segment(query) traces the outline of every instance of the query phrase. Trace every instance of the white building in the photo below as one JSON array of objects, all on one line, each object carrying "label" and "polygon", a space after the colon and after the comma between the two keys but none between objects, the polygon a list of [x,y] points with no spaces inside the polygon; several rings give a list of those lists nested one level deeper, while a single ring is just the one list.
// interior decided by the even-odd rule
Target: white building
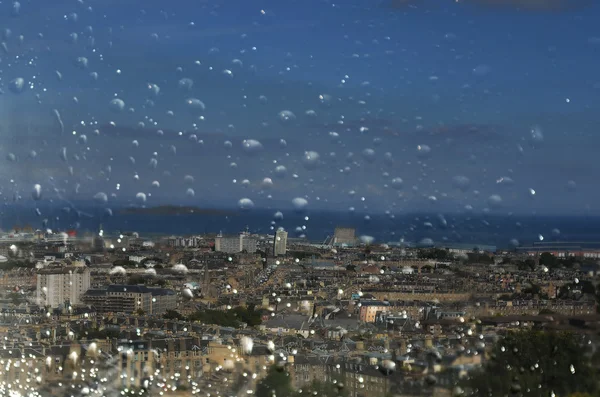
[{"label": "white building", "polygon": [[137,255],[130,255],[129,258],[130,261],[138,263],[138,264],[143,261],[143,260],[147,258],[145,256]]},{"label": "white building", "polygon": [[84,266],[77,266],[49,265],[51,266],[40,269],[37,274],[37,302],[43,306],[49,306],[52,308],[57,308],[67,302],[71,305],[81,304],[83,295],[90,287],[90,270]]},{"label": "white building", "polygon": [[202,241],[202,238],[195,236],[191,236],[193,237],[173,237],[167,241],[170,246],[177,247],[188,247],[192,248],[200,246]]},{"label": "white building", "polygon": [[258,237],[250,235],[249,233],[242,233],[236,237],[225,237],[221,234],[217,235],[215,239],[215,251],[219,252],[232,253],[238,253],[244,251],[246,251],[250,253],[254,253],[256,251],[258,243]]},{"label": "white building", "polygon": [[356,232],[354,228],[337,227],[334,232],[333,243],[334,246],[351,246],[355,245],[356,241]]},{"label": "white building", "polygon": [[276,233],[274,239],[274,256],[282,256],[286,255],[287,245],[287,240],[288,234],[286,231],[279,229]]},{"label": "white building", "polygon": [[89,289],[82,298],[85,303],[92,306],[100,313],[109,312],[113,312],[134,313],[141,310],[148,314],[161,314],[169,310],[174,310],[177,306],[177,295],[173,290],[160,288],[149,288],[143,285],[110,285],[102,289]]}]

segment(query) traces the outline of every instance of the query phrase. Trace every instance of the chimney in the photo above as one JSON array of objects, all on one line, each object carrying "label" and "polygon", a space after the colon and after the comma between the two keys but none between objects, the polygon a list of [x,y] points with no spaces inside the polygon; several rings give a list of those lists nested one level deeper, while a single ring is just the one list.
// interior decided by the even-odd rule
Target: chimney
[{"label": "chimney", "polygon": [[400,342],[400,355],[402,355],[406,354],[407,350],[407,342],[406,338],[402,338]]},{"label": "chimney", "polygon": [[430,335],[426,335],[425,340],[425,347],[430,348],[434,347],[433,346],[433,339]]}]

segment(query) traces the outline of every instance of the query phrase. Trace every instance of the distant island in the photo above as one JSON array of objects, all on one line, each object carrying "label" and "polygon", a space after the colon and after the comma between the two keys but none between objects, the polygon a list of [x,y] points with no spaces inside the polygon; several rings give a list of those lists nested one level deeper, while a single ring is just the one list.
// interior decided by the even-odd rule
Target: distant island
[{"label": "distant island", "polygon": [[221,215],[225,216],[226,215],[230,216],[237,215],[236,211],[232,211],[217,209],[209,209],[187,206],[164,205],[166,206],[146,207],[127,207],[118,212],[124,214],[137,214],[160,215]]}]

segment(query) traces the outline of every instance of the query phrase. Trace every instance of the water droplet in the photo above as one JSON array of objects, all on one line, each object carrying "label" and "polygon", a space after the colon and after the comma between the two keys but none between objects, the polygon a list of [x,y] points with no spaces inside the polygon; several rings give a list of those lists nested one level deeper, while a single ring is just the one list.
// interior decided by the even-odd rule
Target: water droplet
[{"label": "water droplet", "polygon": [[188,78],[183,78],[178,81],[178,88],[184,90],[188,91],[192,89],[194,83],[192,79]]},{"label": "water droplet", "polygon": [[376,158],[376,154],[374,150],[370,148],[367,148],[362,151],[362,155],[365,160],[366,161],[370,163],[374,162]]},{"label": "water droplet", "polygon": [[243,198],[238,201],[238,207],[242,210],[249,210],[255,207],[253,201],[248,198]]},{"label": "water droplet", "polygon": [[374,243],[375,239],[373,236],[365,235],[361,235],[359,238],[359,239],[362,244],[369,245]]},{"label": "water droplet", "polygon": [[319,162],[320,156],[316,151],[306,151],[303,156],[303,157],[302,161],[305,168],[311,170],[317,168]]},{"label": "water droplet", "polygon": [[462,191],[466,191],[469,187],[470,185],[470,181],[468,177],[460,175],[453,177],[452,182],[454,186]]},{"label": "water droplet", "polygon": [[260,152],[263,148],[262,144],[257,140],[252,139],[242,140],[242,144],[244,152],[248,154],[255,154]]},{"label": "water droplet", "polygon": [[176,264],[171,268],[174,272],[182,274],[187,274],[188,272],[188,268],[183,264]]},{"label": "water droplet", "polygon": [[87,58],[85,57],[78,57],[75,62],[75,64],[78,68],[82,69],[86,69],[88,66],[89,62]]},{"label": "water droplet", "polygon": [[156,84],[152,83],[148,83],[147,86],[148,90],[150,91],[152,95],[156,96],[159,95],[160,91],[160,87]]},{"label": "water droplet", "polygon": [[14,93],[18,94],[22,93],[25,87],[25,81],[22,77],[18,77],[10,81],[9,86],[9,90]]},{"label": "water droplet", "polygon": [[265,177],[261,183],[261,186],[265,189],[269,189],[273,187],[273,182],[271,178]]},{"label": "water droplet", "polygon": [[240,343],[241,349],[243,353],[248,355],[252,353],[253,347],[253,339],[247,336],[245,336],[240,339]]},{"label": "water droplet", "polygon": [[98,192],[98,193],[94,195],[94,200],[102,204],[106,203],[108,200],[108,196],[103,192]]},{"label": "water droplet", "polygon": [[124,267],[120,266],[116,266],[112,268],[111,268],[109,272],[110,275],[126,275],[127,273],[126,269]]},{"label": "water droplet", "polygon": [[191,109],[195,111],[203,111],[206,109],[205,105],[201,100],[194,98],[188,98],[186,101],[186,105],[187,105],[189,109]]},{"label": "water droplet", "polygon": [[482,64],[477,66],[472,70],[472,71],[474,75],[482,77],[490,73],[491,71],[491,67],[488,65]]},{"label": "water droplet", "polygon": [[397,190],[401,189],[403,186],[403,181],[401,178],[397,177],[396,177],[392,179],[391,184],[392,188],[396,189]]},{"label": "water droplet", "polygon": [[187,299],[192,299],[194,297],[193,293],[190,288],[183,288],[182,292],[182,296]]},{"label": "water droplet", "polygon": [[287,172],[286,166],[280,165],[276,167],[274,171],[276,176],[279,178],[282,178],[286,176]]},{"label": "water droplet", "polygon": [[18,16],[20,15],[21,7],[21,3],[17,1],[16,1],[12,3],[11,14],[14,16]]},{"label": "water droplet", "polygon": [[394,371],[396,367],[396,363],[393,361],[389,359],[386,359],[382,361],[381,365],[381,369],[384,374],[388,375],[390,374]]},{"label": "water droplet", "polygon": [[533,144],[540,144],[544,141],[544,137],[543,132],[540,126],[533,126],[530,130],[530,138]]},{"label": "water droplet", "polygon": [[308,205],[308,201],[306,199],[299,197],[292,199],[292,204],[295,210],[297,211],[301,211],[305,210]]},{"label": "water droplet", "polygon": [[417,148],[417,153],[419,157],[426,157],[430,154],[431,150],[431,148],[427,145],[418,145]]},{"label": "water droplet", "polygon": [[37,201],[41,199],[42,189],[41,185],[39,184],[35,184],[33,188],[32,194],[32,198]]},{"label": "water droplet", "polygon": [[496,182],[498,184],[509,186],[513,185],[514,183],[513,179],[510,177],[504,176],[497,179]]},{"label": "water droplet", "polygon": [[110,101],[109,106],[110,110],[116,113],[122,112],[124,110],[125,106],[125,105],[124,101],[118,98],[115,98]]},{"label": "water droplet", "polygon": [[431,374],[427,374],[425,378],[425,383],[429,386],[433,386],[437,383],[437,379],[435,375]]},{"label": "water droplet", "polygon": [[500,195],[495,194],[488,197],[488,204],[492,207],[496,208],[501,206],[502,204],[502,199]]},{"label": "water droplet", "polygon": [[296,117],[294,113],[288,110],[284,110],[278,113],[278,115],[279,121],[285,124],[290,123],[296,120]]}]

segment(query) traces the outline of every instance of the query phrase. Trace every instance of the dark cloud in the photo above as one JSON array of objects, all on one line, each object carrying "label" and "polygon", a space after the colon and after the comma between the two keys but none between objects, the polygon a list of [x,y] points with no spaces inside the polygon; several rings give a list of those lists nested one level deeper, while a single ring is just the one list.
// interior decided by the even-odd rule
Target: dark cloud
[{"label": "dark cloud", "polygon": [[575,10],[592,5],[592,0],[461,0],[465,3],[497,8],[515,8],[524,10],[548,12],[558,12]]},{"label": "dark cloud", "polygon": [[[479,6],[490,7],[495,9],[510,8],[530,11],[545,12],[560,12],[576,10],[589,6],[593,4],[593,0],[459,0],[461,1],[450,0],[448,3],[470,4]],[[391,0],[388,4],[391,8],[400,9],[404,9],[407,7],[415,7],[421,5],[434,5],[426,0]],[[436,2],[438,6],[440,2]]]}]

